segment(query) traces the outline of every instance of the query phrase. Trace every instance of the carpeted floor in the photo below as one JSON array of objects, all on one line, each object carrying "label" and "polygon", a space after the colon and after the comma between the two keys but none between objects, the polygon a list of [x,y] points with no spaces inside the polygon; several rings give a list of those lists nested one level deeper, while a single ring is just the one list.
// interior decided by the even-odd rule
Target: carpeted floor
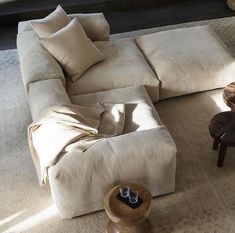
[{"label": "carpeted floor", "polygon": [[[222,101],[222,89],[170,99],[154,104],[163,121],[167,126],[178,147],[176,185],[176,193],[153,199],[152,211],[150,216],[153,232],[160,233],[235,233],[235,148],[230,148],[227,153],[224,167],[220,169],[215,166],[218,152],[212,151],[212,141],[208,132],[208,124],[210,119],[214,114],[228,109]],[[27,144],[27,127],[31,120],[28,104],[24,92],[16,50],[8,50],[0,52],[0,177],[0,232],[15,233],[23,232],[36,233],[103,233],[108,219],[103,211],[84,216],[71,220],[61,220],[53,204],[48,186],[40,188],[38,182]],[[235,18],[210,21],[217,31],[222,31],[221,37],[230,44],[232,50],[235,28]],[[142,31],[125,34],[126,36],[142,34]],[[157,31],[162,29],[152,29],[145,32]],[[124,37],[122,35],[116,35],[112,38]]]}]

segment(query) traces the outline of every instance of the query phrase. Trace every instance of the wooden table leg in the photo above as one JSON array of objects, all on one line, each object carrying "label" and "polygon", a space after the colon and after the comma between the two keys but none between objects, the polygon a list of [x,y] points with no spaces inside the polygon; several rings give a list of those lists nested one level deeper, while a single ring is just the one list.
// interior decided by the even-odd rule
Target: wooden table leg
[{"label": "wooden table leg", "polygon": [[213,150],[217,150],[218,148],[219,143],[218,139],[215,139],[213,143]]},{"label": "wooden table leg", "polygon": [[227,145],[222,143],[220,149],[218,160],[217,165],[218,167],[222,167],[223,165],[223,163],[227,149]]}]

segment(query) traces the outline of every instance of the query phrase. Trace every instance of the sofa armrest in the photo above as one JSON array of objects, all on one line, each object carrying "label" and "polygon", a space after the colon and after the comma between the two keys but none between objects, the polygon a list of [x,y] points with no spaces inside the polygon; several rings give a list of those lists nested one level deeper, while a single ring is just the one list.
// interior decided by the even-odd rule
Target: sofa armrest
[{"label": "sofa armrest", "polygon": [[17,46],[22,75],[23,81],[27,95],[29,90],[29,84],[35,82],[44,80],[55,79],[60,79],[65,87],[65,78],[61,67],[53,57],[49,53],[49,52],[42,47],[38,39],[38,37],[34,31],[29,31],[27,32],[21,33],[17,35]]},{"label": "sofa armrest", "polygon": [[60,105],[71,104],[71,102],[63,85],[60,79],[51,79],[49,80],[45,80],[32,83],[29,84],[29,96],[28,94],[29,100],[30,108],[33,121],[37,119],[42,112],[55,105]]}]

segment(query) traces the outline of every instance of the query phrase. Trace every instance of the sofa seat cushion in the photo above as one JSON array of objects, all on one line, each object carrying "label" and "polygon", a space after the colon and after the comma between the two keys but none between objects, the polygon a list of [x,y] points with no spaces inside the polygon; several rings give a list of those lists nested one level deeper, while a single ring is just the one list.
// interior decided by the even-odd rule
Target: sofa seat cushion
[{"label": "sofa seat cushion", "polygon": [[75,104],[87,106],[96,106],[97,103],[111,103],[115,104],[124,103],[125,105],[125,117],[126,115],[124,133],[129,133],[129,132],[145,130],[154,128],[159,127],[163,125],[160,118],[155,110],[151,100],[148,95],[144,87],[138,86],[129,87],[106,91],[94,93],[86,94],[75,96],[70,97],[72,103]]},{"label": "sofa seat cushion", "polygon": [[51,187],[53,199],[59,210],[62,218],[70,218],[103,209],[103,198],[108,189],[116,184],[123,182],[132,182],[141,184],[147,187],[151,192],[153,196],[174,192],[175,185],[176,147],[167,129],[162,123],[147,94],[143,87],[127,87],[125,88],[117,89],[98,93],[86,94],[71,98],[72,102],[77,104],[92,105],[101,102],[124,103],[128,105],[134,105],[134,107],[127,109],[127,124],[132,125],[126,127],[126,133],[119,136],[103,139],[96,143],[85,152],[81,154],[73,150],[64,154],[57,164],[49,168],[49,179]]},{"label": "sofa seat cushion", "polygon": [[68,76],[67,79],[67,90],[69,95],[72,96],[81,94],[97,92],[102,91],[130,86],[135,86],[144,85],[153,102],[154,101],[157,101],[159,94],[159,81],[149,66],[147,62],[135,43],[134,39],[122,39],[114,42],[106,41],[101,42],[101,41],[94,43],[97,48],[103,53],[106,58],[106,60],[92,67],[85,73],[75,82],[70,81]]},{"label": "sofa seat cushion", "polygon": [[198,27],[175,29],[142,36],[136,39],[137,43],[156,73],[161,82],[160,99],[162,99],[197,92],[223,87],[234,80],[235,66],[235,62],[234,58],[224,44],[208,26],[196,26]]}]

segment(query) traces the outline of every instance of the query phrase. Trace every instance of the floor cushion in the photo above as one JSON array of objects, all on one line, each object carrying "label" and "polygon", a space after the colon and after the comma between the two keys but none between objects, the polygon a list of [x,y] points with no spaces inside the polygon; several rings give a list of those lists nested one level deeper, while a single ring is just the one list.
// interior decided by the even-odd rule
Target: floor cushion
[{"label": "floor cushion", "polygon": [[99,41],[94,43],[97,48],[103,53],[106,58],[106,60],[92,67],[85,73],[76,82],[72,82],[67,76],[67,90],[69,95],[71,96],[88,93],[98,92],[112,89],[116,88],[120,88],[128,86],[135,86],[144,85],[149,95],[154,102],[159,99],[159,81],[153,71],[152,71],[143,55],[138,48],[134,40],[135,39],[123,39],[116,41]]},{"label": "floor cushion", "polygon": [[234,76],[235,70],[235,62],[234,58],[224,44],[216,35],[209,26],[196,26],[198,27],[183,28],[167,31],[141,36],[136,41],[140,48],[148,60],[161,82],[160,99],[162,99],[207,90],[224,87],[227,84],[235,80]]},{"label": "floor cushion", "polygon": [[159,195],[175,191],[176,147],[167,129],[162,123],[147,94],[143,87],[127,87],[98,93],[86,94],[70,98],[73,103],[93,106],[98,102],[126,103],[126,124],[125,133],[119,136],[103,139],[95,144],[86,151],[79,154],[77,151],[65,152],[57,163],[49,168],[49,178],[53,199],[60,212],[62,218],[70,218],[103,209],[103,198],[105,193],[113,186],[121,182],[132,182],[142,184],[150,190],[153,196]]}]

